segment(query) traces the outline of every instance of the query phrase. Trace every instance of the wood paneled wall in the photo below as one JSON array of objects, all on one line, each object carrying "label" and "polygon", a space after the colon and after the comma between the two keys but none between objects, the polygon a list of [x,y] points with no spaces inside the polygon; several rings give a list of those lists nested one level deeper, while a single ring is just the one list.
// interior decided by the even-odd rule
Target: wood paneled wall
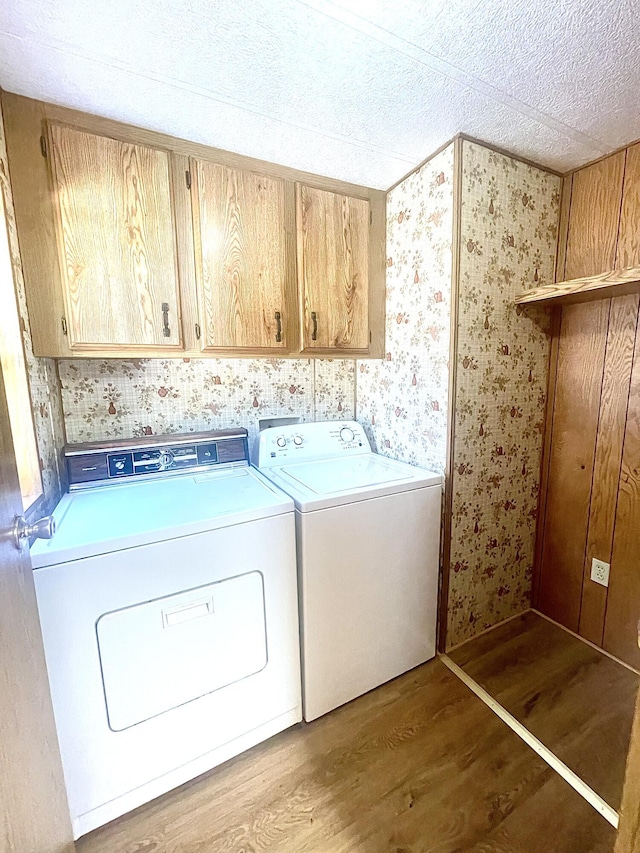
[{"label": "wood paneled wall", "polygon": [[[541,611],[636,667],[640,667],[637,631],[640,610],[640,366],[639,295],[632,295],[564,307],[556,318],[550,377],[546,450],[543,465],[543,498],[539,523],[539,553],[534,603]],[[570,279],[640,264],[640,146],[636,145],[564,178],[563,200],[565,229],[560,241],[557,280]],[[608,589],[590,579],[592,557],[612,563]]]}]

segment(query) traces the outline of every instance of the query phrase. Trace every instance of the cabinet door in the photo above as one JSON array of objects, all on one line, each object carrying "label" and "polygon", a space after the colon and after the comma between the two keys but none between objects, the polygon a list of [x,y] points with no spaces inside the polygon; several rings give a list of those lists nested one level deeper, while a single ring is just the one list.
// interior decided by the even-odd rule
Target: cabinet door
[{"label": "cabinet door", "polygon": [[370,220],[369,201],[297,184],[298,275],[303,311],[303,344],[305,350],[318,350],[367,351],[369,343],[368,305],[369,299],[369,232]]},{"label": "cabinet door", "polygon": [[241,171],[209,162],[191,161],[195,246],[202,350],[227,349],[288,351],[295,348],[297,311],[295,284],[295,250],[293,234],[294,200],[292,185],[283,180]]},{"label": "cabinet door", "polygon": [[179,348],[181,341],[175,239],[169,173],[169,158],[166,152],[80,131],[63,126],[50,125],[49,134],[57,208],[59,237],[68,329],[71,347],[88,349],[114,346]]}]

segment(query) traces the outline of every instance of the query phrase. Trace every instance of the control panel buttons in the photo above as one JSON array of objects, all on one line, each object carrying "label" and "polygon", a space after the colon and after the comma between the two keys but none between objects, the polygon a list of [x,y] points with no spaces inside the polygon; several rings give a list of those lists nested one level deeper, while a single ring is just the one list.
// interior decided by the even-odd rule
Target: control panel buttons
[{"label": "control panel buttons", "polygon": [[118,477],[130,475],[134,473],[134,465],[132,453],[116,453],[107,455],[107,465],[109,477]]},{"label": "control panel buttons", "polygon": [[280,436],[276,439],[276,443],[278,447],[283,448],[285,447],[287,442],[285,437],[284,436]]},{"label": "control panel buttons", "polygon": [[352,442],[355,436],[354,432],[351,428],[347,427],[343,427],[340,431],[340,439],[344,442]]},{"label": "control panel buttons", "polygon": [[[198,465],[209,464],[213,464],[219,462],[218,451],[218,446],[214,443],[197,445],[197,461]],[[231,458],[225,461],[233,461]]]},{"label": "control panel buttons", "polygon": [[303,437],[299,435],[295,435],[293,438],[293,441],[296,446],[301,446],[303,443]]}]

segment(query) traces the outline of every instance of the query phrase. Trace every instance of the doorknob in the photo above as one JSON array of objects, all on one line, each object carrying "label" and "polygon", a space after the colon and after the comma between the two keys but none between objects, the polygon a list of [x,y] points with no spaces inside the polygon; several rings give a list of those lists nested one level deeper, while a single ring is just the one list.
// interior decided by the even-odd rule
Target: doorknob
[{"label": "doorknob", "polygon": [[55,519],[51,516],[47,516],[40,519],[30,526],[23,516],[17,516],[14,522],[12,533],[13,539],[16,549],[21,550],[31,537],[37,538],[48,539],[53,538],[56,528]]}]

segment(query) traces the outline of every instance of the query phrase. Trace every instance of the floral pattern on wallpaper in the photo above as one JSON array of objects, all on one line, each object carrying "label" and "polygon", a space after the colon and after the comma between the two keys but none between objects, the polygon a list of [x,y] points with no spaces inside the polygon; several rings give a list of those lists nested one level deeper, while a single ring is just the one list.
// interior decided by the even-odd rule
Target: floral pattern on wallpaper
[{"label": "floral pattern on wallpaper", "polygon": [[560,178],[481,146],[464,141],[463,164],[455,431],[453,454],[453,499],[447,642],[449,648],[529,606],[530,601],[549,350],[549,319],[544,309],[521,309],[514,306],[514,296],[528,288],[553,282],[559,206]]},{"label": "floral pattern on wallpaper", "polygon": [[257,432],[259,419],[274,416],[298,417],[304,420],[352,419],[354,415],[354,361],[338,359],[209,359],[61,360],[59,364],[67,439],[71,443],[153,434],[188,432],[237,426],[246,427],[252,439]]},{"label": "floral pattern on wallpaper", "polygon": [[383,361],[360,360],[357,364],[357,418],[364,426],[375,449],[385,455],[442,473],[446,465],[451,295],[453,207],[453,144],[433,158],[391,191],[387,198],[386,355]]},{"label": "floral pattern on wallpaper", "polygon": [[52,510],[60,496],[64,483],[61,484],[60,450],[64,444],[64,428],[59,384],[54,360],[38,358],[33,355],[29,318],[27,310],[23,272],[18,240],[13,199],[10,183],[4,124],[0,113],[0,186],[4,198],[9,242],[18,307],[21,322],[36,436],[41,466],[43,491],[45,499],[39,514],[45,515]]}]

